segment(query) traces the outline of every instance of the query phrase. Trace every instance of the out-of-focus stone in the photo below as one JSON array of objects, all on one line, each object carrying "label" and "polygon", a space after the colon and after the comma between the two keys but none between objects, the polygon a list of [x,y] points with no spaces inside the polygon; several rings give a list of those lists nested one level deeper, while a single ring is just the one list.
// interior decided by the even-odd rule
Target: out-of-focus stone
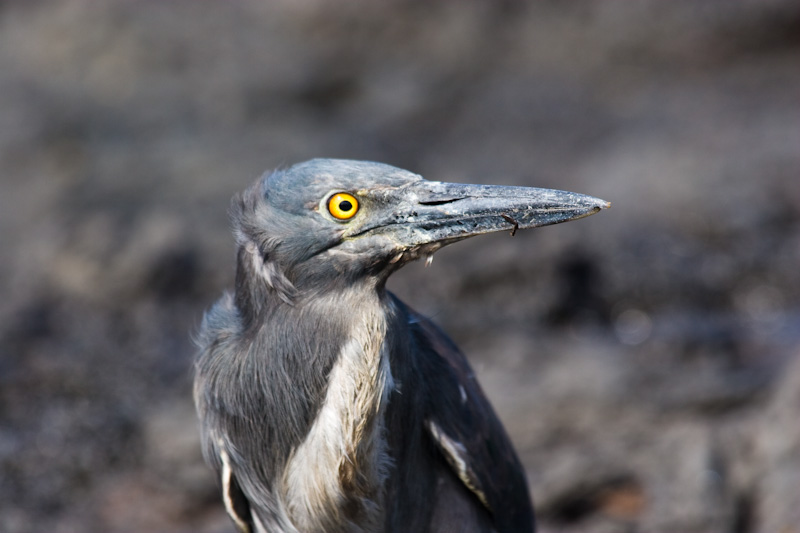
[{"label": "out-of-focus stone", "polygon": [[771,401],[755,426],[755,458],[758,464],[753,492],[755,498],[754,517],[754,530],[760,533],[800,531],[800,351],[787,368],[775,391]]}]

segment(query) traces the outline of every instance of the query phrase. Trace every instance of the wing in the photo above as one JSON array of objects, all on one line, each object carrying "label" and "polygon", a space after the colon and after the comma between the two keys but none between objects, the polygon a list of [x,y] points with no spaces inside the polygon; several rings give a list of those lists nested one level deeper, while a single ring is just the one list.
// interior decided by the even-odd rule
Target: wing
[{"label": "wing", "polygon": [[241,533],[252,533],[254,530],[249,502],[240,487],[236,478],[231,470],[230,460],[227,453],[224,449],[220,449],[220,457],[221,467],[219,471],[221,477],[222,495],[226,510],[240,532]]},{"label": "wing", "polygon": [[240,326],[232,295],[227,292],[205,316],[196,340],[201,350],[195,370],[194,399],[201,421],[201,440],[205,459],[219,477],[223,500],[227,511],[240,533],[251,533],[255,531],[251,506],[234,473],[227,440],[221,427],[218,409],[207,395],[207,382],[210,373],[208,369],[219,346],[227,341]]},{"label": "wing", "polygon": [[427,431],[457,476],[492,514],[497,532],[534,532],[534,519],[532,505],[523,468],[503,427],[480,387],[465,357],[451,340],[428,319],[408,308],[410,326],[426,368],[425,379],[435,401],[428,406],[428,416],[425,422]]}]

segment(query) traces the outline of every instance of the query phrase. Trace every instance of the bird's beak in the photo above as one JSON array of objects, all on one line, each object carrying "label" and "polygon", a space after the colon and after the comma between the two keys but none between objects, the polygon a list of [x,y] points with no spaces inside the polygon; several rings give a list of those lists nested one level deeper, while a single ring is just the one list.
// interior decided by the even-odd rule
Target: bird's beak
[{"label": "bird's beak", "polygon": [[608,202],[589,196],[565,191],[537,188],[448,183],[420,180],[394,191],[391,204],[394,208],[390,218],[384,220],[383,228],[390,231],[394,239],[407,246],[417,246],[436,243],[443,245],[472,236],[508,229],[513,234],[518,230],[560,223],[585,217],[611,206]]}]

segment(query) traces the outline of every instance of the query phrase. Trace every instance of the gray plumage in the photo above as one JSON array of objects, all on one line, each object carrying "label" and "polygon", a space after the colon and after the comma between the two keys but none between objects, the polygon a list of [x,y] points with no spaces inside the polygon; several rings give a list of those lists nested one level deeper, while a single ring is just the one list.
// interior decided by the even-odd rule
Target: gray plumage
[{"label": "gray plumage", "polygon": [[432,254],[442,246],[477,234],[552,224],[586,216],[608,206],[604,201],[577,194],[543,189],[451,184],[427,181],[409,172],[377,163],[337,160],[314,160],[266,175],[233,201],[231,215],[238,249],[235,291],[222,297],[205,316],[198,339],[201,352],[196,364],[195,400],[201,421],[205,457],[220,476],[225,506],[239,530],[255,532],[492,531],[533,531],[533,512],[523,469],[506,434],[480,388],[464,356],[438,328],[384,289],[387,276],[409,261]]}]

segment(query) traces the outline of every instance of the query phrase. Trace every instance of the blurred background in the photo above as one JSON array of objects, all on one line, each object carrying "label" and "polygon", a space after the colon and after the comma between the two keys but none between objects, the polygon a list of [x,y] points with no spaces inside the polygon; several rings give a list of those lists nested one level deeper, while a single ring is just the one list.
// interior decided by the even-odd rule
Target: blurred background
[{"label": "blurred background", "polygon": [[320,156],[376,160],[411,170],[435,180],[539,186],[572,190],[612,201],[613,208],[588,219],[553,227],[477,238],[438,252],[430,269],[414,263],[393,277],[389,288],[443,326],[468,355],[524,459],[543,532],[798,532],[800,524],[800,4],[794,0],[450,2],[70,1],[0,2],[0,524],[2,532],[232,532],[210,472],[202,462],[191,395],[192,337],[206,308],[233,282],[234,250],[226,214],[229,198],[266,170]]}]

